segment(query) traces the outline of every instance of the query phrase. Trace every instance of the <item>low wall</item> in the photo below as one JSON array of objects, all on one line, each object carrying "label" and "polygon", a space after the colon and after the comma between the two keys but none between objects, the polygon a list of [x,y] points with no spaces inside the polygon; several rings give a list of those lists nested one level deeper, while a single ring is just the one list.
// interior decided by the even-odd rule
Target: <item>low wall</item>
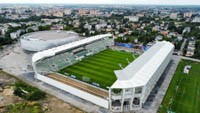
[{"label": "low wall", "polygon": [[52,79],[39,74],[38,73],[35,77],[40,80],[46,83],[56,87],[69,93],[79,97],[83,99],[88,101],[97,105],[105,108],[108,109],[108,104],[109,104],[108,100],[103,99],[99,97],[93,95],[78,89],[67,85]]}]

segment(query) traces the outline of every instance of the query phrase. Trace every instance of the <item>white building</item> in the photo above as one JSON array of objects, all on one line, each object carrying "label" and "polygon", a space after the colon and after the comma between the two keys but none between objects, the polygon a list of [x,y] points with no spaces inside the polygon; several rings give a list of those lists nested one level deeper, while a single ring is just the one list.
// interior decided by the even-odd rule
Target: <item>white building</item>
[{"label": "white building", "polygon": [[184,13],[184,18],[191,18],[193,14],[192,12],[188,12]]},{"label": "white building", "polygon": [[71,15],[72,11],[70,10],[64,10],[64,14],[67,15]]},{"label": "white building", "polygon": [[163,36],[159,35],[160,36],[156,36],[155,40],[157,41],[161,41],[163,38]]},{"label": "white building", "polygon": [[191,29],[191,27],[185,27],[182,33],[182,34],[186,33],[190,33]]},{"label": "white building", "polygon": [[184,68],[184,72],[185,74],[189,74],[189,72],[192,67],[190,65],[186,65]]},{"label": "white building", "polygon": [[192,22],[197,23],[199,23],[200,21],[200,17],[195,17],[192,21]]},{"label": "white building", "polygon": [[[95,52],[97,51],[92,49],[95,49],[92,47],[95,42],[97,42],[98,45],[100,41],[101,42],[105,42],[100,46],[109,46],[114,45],[113,39],[112,38],[107,40],[107,39],[104,38],[110,37],[113,35],[111,34],[103,34],[105,35],[100,35],[94,36],[77,41],[67,44],[63,45],[53,48],[39,52],[33,55],[32,59],[32,63],[35,74],[35,78],[44,82],[51,85],[70,93],[73,95],[74,95],[88,101],[100,106],[108,109],[109,105],[108,102],[108,98],[106,98],[101,96],[93,95],[95,94],[90,92],[90,93],[85,90],[78,89],[77,87],[73,87],[62,82],[60,82],[55,79],[50,78],[44,75],[49,74],[45,71],[44,71],[44,66],[43,68],[39,67],[38,62],[42,61],[42,60],[53,57],[55,58],[57,54],[58,55],[63,56],[64,53],[64,57],[63,59],[66,63],[67,62],[66,59],[71,59],[67,56],[74,57],[70,55],[71,54],[65,51],[69,50],[73,50],[73,49],[78,47],[83,48],[83,46],[88,44],[90,45],[85,48],[92,48],[89,50]],[[50,64],[47,64],[47,67],[49,67],[50,66],[52,68]],[[106,91],[106,95],[108,95],[108,91]],[[49,68],[46,68],[45,70],[49,70]],[[74,62],[75,61],[70,61],[70,63]],[[63,60],[60,57],[59,60]],[[46,65],[46,63],[44,64],[41,65]],[[89,84],[88,87],[91,87]],[[90,56],[90,53],[86,53],[89,54]],[[104,49],[106,49],[105,47]],[[79,59],[78,57],[77,59]],[[49,60],[51,59],[47,59]],[[66,65],[68,65],[67,63]],[[103,92],[105,92],[104,90]]]},{"label": "white building", "polygon": [[84,26],[85,29],[91,30],[92,29],[92,25],[86,24]]},{"label": "white building", "polygon": [[[112,41],[107,43],[109,40],[105,40],[106,37],[111,37],[113,34],[107,34],[103,35],[99,35],[84,39],[60,46],[37,53],[33,55],[32,59],[32,63],[36,78],[46,83],[56,87],[70,93],[83,99],[110,110],[114,112],[119,112],[136,110],[141,109],[142,105],[146,102],[147,98],[162,74],[169,63],[174,49],[174,45],[170,43],[165,41],[161,42],[158,42],[152,46],[149,50],[144,53],[138,58],[128,65],[128,66],[121,70],[115,70],[114,72],[117,78],[117,79],[109,89],[110,90],[104,93],[107,93],[108,97],[101,97],[88,92],[84,90],[79,89],[63,83],[49,77],[45,76],[46,72],[40,71],[44,69],[37,66],[44,58],[49,62],[52,56],[59,55],[59,60],[64,55],[66,60],[67,55],[71,55],[68,53],[61,53],[68,50],[70,50],[74,48],[81,47],[84,45],[89,44],[96,41],[102,41],[104,42],[103,46],[106,43],[110,46],[114,43]],[[41,64],[43,65],[47,65],[47,69],[54,68],[47,64]],[[65,78],[63,76],[59,75],[61,78]]]},{"label": "white building", "polygon": [[109,106],[112,111],[117,112],[129,111],[134,110],[138,110],[142,108],[142,106],[146,101],[150,93],[159,79],[162,74],[169,63],[171,59],[174,48],[174,45],[168,42],[164,41],[162,42],[158,42],[155,44],[147,51],[138,58],[128,65],[128,66],[121,70],[116,70],[115,73],[117,77],[117,79],[114,84],[110,87],[109,92]]},{"label": "white building", "polygon": [[177,19],[177,13],[171,13],[170,16],[171,19]]},{"label": "white building", "polygon": [[20,40],[21,46],[24,49],[30,51],[40,51],[54,47],[65,44],[75,41],[80,39],[79,35],[77,33],[70,31],[63,31],[51,30],[49,31],[42,31],[29,33],[21,36]]},{"label": "white building", "polygon": [[130,20],[128,21],[137,22],[139,21],[139,17],[137,16],[126,16],[123,18],[126,18]]},{"label": "white building", "polygon": [[97,24],[96,26],[95,24],[95,29],[98,30],[99,30],[105,27],[107,24]]},{"label": "white building", "polygon": [[16,39],[20,36],[17,32],[14,32],[10,33],[11,40],[12,39]]},{"label": "white building", "polygon": [[7,33],[8,28],[6,27],[0,27],[0,35],[5,35],[6,31]]},{"label": "white building", "polygon": [[10,37],[13,39],[15,39],[19,38],[22,32],[24,32],[24,30],[18,30],[15,32],[10,33]]},{"label": "white building", "polygon": [[180,42],[183,38],[183,36],[179,34],[178,33],[177,38]]}]

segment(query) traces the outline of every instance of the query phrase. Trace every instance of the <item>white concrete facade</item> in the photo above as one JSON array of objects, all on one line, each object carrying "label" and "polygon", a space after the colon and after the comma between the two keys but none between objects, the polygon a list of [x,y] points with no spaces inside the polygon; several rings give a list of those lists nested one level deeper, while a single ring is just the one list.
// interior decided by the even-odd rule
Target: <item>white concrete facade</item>
[{"label": "white concrete facade", "polygon": [[36,78],[46,83],[56,87],[70,93],[83,99],[110,110],[114,112],[119,112],[137,110],[141,109],[142,105],[146,102],[147,98],[167,66],[171,59],[174,49],[174,45],[168,42],[162,41],[164,42],[158,42],[154,45],[147,51],[138,58],[128,65],[128,66],[121,70],[116,70],[115,72],[117,79],[113,85],[109,89],[109,99],[104,99],[67,85],[47,77],[38,72],[37,73],[36,62],[49,57],[53,56],[62,51],[69,50],[73,48],[78,47],[82,45],[100,40],[106,37],[111,37],[113,34],[106,34],[104,35],[99,35],[71,43],[50,49],[34,54],[32,58],[32,63]]},{"label": "white concrete facade", "polygon": [[81,98],[99,106],[103,107],[107,109],[109,109],[109,103],[108,99],[104,99],[100,97],[96,96],[84,91],[73,87],[57,81],[48,77],[45,76],[39,73],[36,66],[36,62],[43,59],[47,57],[54,56],[56,53],[67,50],[89,43],[97,41],[103,39],[107,37],[111,37],[113,35],[111,34],[105,34],[103,35],[99,35],[91,37],[77,41],[67,44],[53,48],[39,52],[33,55],[32,60],[32,64],[35,74],[35,78],[53,86],[54,86],[60,89],[70,93],[71,94]]},{"label": "white concrete facade", "polygon": [[139,57],[122,70],[116,70],[115,73],[117,77],[117,81],[113,84],[109,90],[109,98],[110,109],[114,112],[119,112],[137,110],[141,109],[143,104],[145,103],[152,90],[156,84],[162,74],[169,63],[171,59],[173,51],[174,51],[174,45],[168,42],[162,41],[164,42],[158,42],[146,52]]},{"label": "white concrete facade", "polygon": [[[58,32],[54,31],[42,31],[38,32],[35,32],[23,35],[20,39],[21,47],[26,50],[31,51],[40,51],[44,50],[58,46],[69,43],[79,40],[79,37],[75,32],[74,35],[72,35],[68,36],[68,33],[69,33],[73,34],[71,32],[66,32],[62,31]],[[60,35],[62,32],[62,38]],[[49,36],[50,38],[47,37]],[[53,32],[55,33],[52,33]],[[38,35],[35,35],[36,34]]]},{"label": "white concrete facade", "polygon": [[60,89],[68,92],[73,95],[78,96],[78,97],[93,103],[97,105],[105,108],[108,109],[108,101],[107,99],[103,99],[101,98],[86,92],[73,87],[57,81],[53,79],[49,78],[39,74],[38,75],[37,73],[36,78],[39,80],[43,81],[48,84],[56,87]]}]

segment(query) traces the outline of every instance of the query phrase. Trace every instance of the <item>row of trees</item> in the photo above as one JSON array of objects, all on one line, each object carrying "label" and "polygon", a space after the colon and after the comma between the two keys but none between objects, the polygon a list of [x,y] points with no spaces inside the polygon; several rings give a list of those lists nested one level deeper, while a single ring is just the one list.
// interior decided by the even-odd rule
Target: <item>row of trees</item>
[{"label": "row of trees", "polygon": [[[195,47],[195,53],[193,57],[194,58],[200,59],[200,39],[197,39],[196,42],[196,47],[195,45],[196,49]],[[199,38],[200,38],[200,37],[199,36]]]},{"label": "row of trees", "polygon": [[51,28],[51,26],[50,25],[46,25],[44,26],[40,26],[38,27],[39,31],[41,31],[50,30]]}]

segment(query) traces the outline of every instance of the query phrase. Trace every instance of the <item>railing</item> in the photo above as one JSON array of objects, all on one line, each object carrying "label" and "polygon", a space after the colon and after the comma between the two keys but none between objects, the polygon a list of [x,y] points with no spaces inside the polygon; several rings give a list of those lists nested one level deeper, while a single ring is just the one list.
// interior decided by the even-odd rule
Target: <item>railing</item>
[{"label": "railing", "polygon": [[121,112],[122,110],[121,111],[121,106],[112,106],[112,111],[115,112]]},{"label": "railing", "polygon": [[122,111],[121,106],[112,106],[112,111],[115,112],[123,112],[121,111],[126,112],[133,110],[139,110],[141,108],[140,105],[134,105],[133,104],[132,109],[130,105],[125,105],[124,104],[123,109]]},{"label": "railing", "polygon": [[133,103],[132,108],[132,110],[138,110],[142,107],[139,105],[134,105]]},{"label": "railing", "polygon": [[[112,94],[112,99],[117,100],[117,99],[121,99],[122,98],[122,94]],[[127,99],[132,98],[132,94],[125,94],[124,99]],[[134,97],[141,97],[141,94],[135,94]]]}]

